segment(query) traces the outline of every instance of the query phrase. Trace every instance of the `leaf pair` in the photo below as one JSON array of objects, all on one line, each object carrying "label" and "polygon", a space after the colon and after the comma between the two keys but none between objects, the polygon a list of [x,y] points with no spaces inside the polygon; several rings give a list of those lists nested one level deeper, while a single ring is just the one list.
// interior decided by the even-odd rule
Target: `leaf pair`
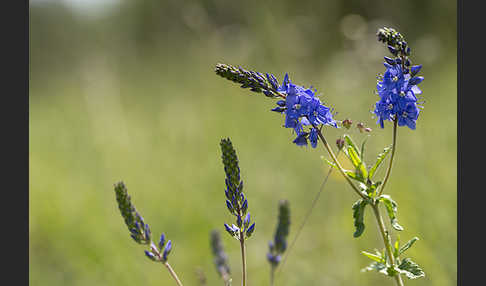
[{"label": "leaf pair", "polygon": [[[352,207],[353,213],[354,225],[356,229],[353,235],[355,237],[359,237],[363,233],[365,228],[364,221],[364,213],[366,205],[371,203],[367,200],[360,199],[354,203]],[[396,216],[397,209],[397,205],[395,201],[388,195],[382,195],[378,198],[378,202],[382,202],[385,206],[393,228],[399,231],[403,230],[403,227],[398,224]]]},{"label": "leaf pair", "polygon": [[[361,270],[364,271],[370,271],[375,270],[380,273],[384,274],[388,276],[393,276],[398,273],[403,274],[410,279],[415,279],[426,276],[425,274],[418,264],[413,261],[409,258],[405,258],[400,262],[396,262],[400,264],[393,268],[387,263],[386,258],[384,251],[380,252],[376,250],[376,255],[365,251],[360,252],[364,255],[374,261],[369,265]],[[405,244],[402,247],[398,248],[398,243],[395,244],[395,257],[397,257],[403,253],[411,247],[418,239],[417,237],[414,237]]]}]

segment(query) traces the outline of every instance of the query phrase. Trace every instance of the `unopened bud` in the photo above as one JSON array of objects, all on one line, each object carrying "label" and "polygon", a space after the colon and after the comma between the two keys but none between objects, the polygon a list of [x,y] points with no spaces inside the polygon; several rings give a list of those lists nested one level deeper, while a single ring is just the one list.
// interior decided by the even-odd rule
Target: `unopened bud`
[{"label": "unopened bud", "polygon": [[342,121],[342,125],[347,129],[349,129],[351,127],[352,123],[353,122],[349,119],[346,119]]},{"label": "unopened bud", "polygon": [[364,130],[366,129],[363,123],[359,122],[357,125],[357,127],[361,133],[366,131]]},{"label": "unopened bud", "polygon": [[338,138],[336,141],[336,144],[339,150],[341,150],[344,146],[345,142],[342,138]]}]

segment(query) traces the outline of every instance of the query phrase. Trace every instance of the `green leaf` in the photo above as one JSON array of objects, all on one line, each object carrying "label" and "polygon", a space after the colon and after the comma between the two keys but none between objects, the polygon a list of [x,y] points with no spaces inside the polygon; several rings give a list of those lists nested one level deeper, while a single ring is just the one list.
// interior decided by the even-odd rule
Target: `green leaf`
[{"label": "green leaf", "polygon": [[382,263],[374,262],[368,266],[362,269],[361,268],[361,272],[370,271],[376,270],[376,271],[380,272],[385,269],[386,269],[386,265]]},{"label": "green leaf", "polygon": [[369,194],[371,197],[375,197],[376,196],[376,192],[377,188],[383,183],[380,181],[374,183],[370,186],[369,190]]},{"label": "green leaf", "polygon": [[357,156],[361,156],[359,151],[356,145],[348,134],[344,134],[344,136],[343,136],[346,142],[349,146],[353,148],[353,150],[359,155]]},{"label": "green leaf", "polygon": [[394,245],[394,257],[397,258],[398,258],[399,254],[400,254],[399,251],[399,247],[400,237],[401,236],[397,235],[397,238]]},{"label": "green leaf", "polygon": [[356,151],[352,146],[348,146],[347,150],[347,154],[356,169],[357,173],[356,171],[358,177],[366,178],[368,177],[366,167],[364,163],[359,156],[359,155]]},{"label": "green leaf", "polygon": [[354,225],[356,228],[356,230],[353,235],[354,237],[358,237],[363,233],[365,228],[364,221],[364,214],[365,206],[367,205],[367,201],[362,200],[364,199],[360,199],[354,203],[352,207],[353,211]]},{"label": "green leaf", "polygon": [[357,181],[362,183],[364,182],[364,178],[362,177],[357,176],[356,173],[356,172],[349,170],[344,170],[345,174],[352,179],[356,180]]},{"label": "green leaf", "polygon": [[373,254],[365,251],[361,251],[361,255],[362,254],[371,259],[372,260],[373,260],[379,263],[385,263],[385,260],[382,258],[381,254]]},{"label": "green leaf", "polygon": [[387,210],[389,218],[390,218],[392,227],[397,230],[399,231],[403,230],[403,227],[398,224],[396,216],[397,209],[397,205],[395,201],[391,199],[392,198],[388,195],[381,195],[378,200],[384,203],[385,206]]},{"label": "green leaf", "polygon": [[425,274],[418,264],[414,262],[409,258],[405,258],[402,262],[398,267],[400,271],[400,273],[404,274],[410,279],[415,279],[426,276],[425,275]]},{"label": "green leaf", "polygon": [[369,137],[368,135],[363,141],[361,145],[361,150],[360,157],[363,162],[364,160],[364,148],[367,141]]},{"label": "green leaf", "polygon": [[418,240],[420,239],[418,237],[414,237],[405,244],[400,248],[398,254],[399,252],[399,255],[403,253],[407,250]]},{"label": "green leaf", "polygon": [[323,157],[325,156],[321,156],[321,159],[325,162],[330,166],[336,169],[336,170],[340,170],[339,169],[336,164],[330,161],[325,158]]},{"label": "green leaf", "polygon": [[376,171],[381,164],[384,160],[386,156],[392,149],[391,145],[390,147],[388,147],[384,148],[384,151],[378,155],[376,163],[372,166],[368,174],[368,178],[372,179]]},{"label": "green leaf", "polygon": [[[344,170],[345,174],[352,179],[356,180],[360,182],[364,182],[364,178],[362,178],[358,177],[354,171],[348,170]],[[336,164],[326,159],[323,156],[321,157],[323,161],[333,168],[337,170],[339,170],[339,169]]]}]

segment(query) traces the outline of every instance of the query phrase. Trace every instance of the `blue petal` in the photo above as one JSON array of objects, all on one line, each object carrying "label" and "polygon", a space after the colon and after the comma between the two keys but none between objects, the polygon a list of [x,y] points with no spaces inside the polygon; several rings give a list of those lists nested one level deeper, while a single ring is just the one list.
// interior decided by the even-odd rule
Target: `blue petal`
[{"label": "blue petal", "polygon": [[416,85],[420,83],[424,80],[424,77],[420,76],[416,77],[414,77],[409,80],[409,84],[412,85]]}]

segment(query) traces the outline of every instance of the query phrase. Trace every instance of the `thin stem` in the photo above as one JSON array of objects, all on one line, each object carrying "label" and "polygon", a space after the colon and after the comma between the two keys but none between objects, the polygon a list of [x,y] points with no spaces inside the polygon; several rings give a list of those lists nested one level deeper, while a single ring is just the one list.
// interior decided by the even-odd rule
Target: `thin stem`
[{"label": "thin stem", "polygon": [[[390,237],[387,230],[386,229],[381,215],[379,210],[378,203],[373,203],[372,206],[379,229],[383,239],[385,245],[385,249],[390,262],[390,266],[394,269],[395,269],[395,258],[394,258],[391,244]],[[399,273],[396,273],[394,276],[396,283],[400,286],[404,286],[403,282]]]},{"label": "thin stem", "polygon": [[240,243],[241,247],[242,265],[242,286],[246,286],[246,250],[244,240],[244,233],[242,232],[240,232]]},{"label": "thin stem", "polygon": [[383,192],[385,186],[387,182],[391,172],[392,166],[393,161],[396,147],[397,129],[398,129],[397,126],[398,120],[396,117],[394,121],[393,132],[392,151],[391,156],[386,174],[378,194],[379,197]]},{"label": "thin stem", "polygon": [[274,284],[275,268],[275,266],[271,265],[270,278],[270,286],[273,286]]},{"label": "thin stem", "polygon": [[168,262],[165,262],[164,264],[168,270],[171,275],[179,286],[183,286],[182,282],[180,280],[177,275]]},{"label": "thin stem", "polygon": [[[293,248],[303,228],[306,224],[312,212],[315,207],[318,200],[319,199],[322,192],[323,191],[329,177],[333,170],[331,166],[319,189],[311,204],[311,206],[307,213],[296,234],[290,245],[285,253],[284,257],[283,258],[282,263],[279,267],[276,274],[278,275],[285,264],[287,260],[288,256],[290,252]],[[338,157],[339,155],[340,149],[337,154]],[[271,269],[274,271],[275,266]]]},{"label": "thin stem", "polygon": [[346,175],[344,170],[340,164],[332,150],[328,144],[321,131],[313,125],[313,126],[317,131],[317,133],[321,140],[324,146],[332,158],[338,169],[349,184],[353,189],[361,198],[366,199],[368,198],[360,191],[358,189],[351,181],[347,175]]}]

